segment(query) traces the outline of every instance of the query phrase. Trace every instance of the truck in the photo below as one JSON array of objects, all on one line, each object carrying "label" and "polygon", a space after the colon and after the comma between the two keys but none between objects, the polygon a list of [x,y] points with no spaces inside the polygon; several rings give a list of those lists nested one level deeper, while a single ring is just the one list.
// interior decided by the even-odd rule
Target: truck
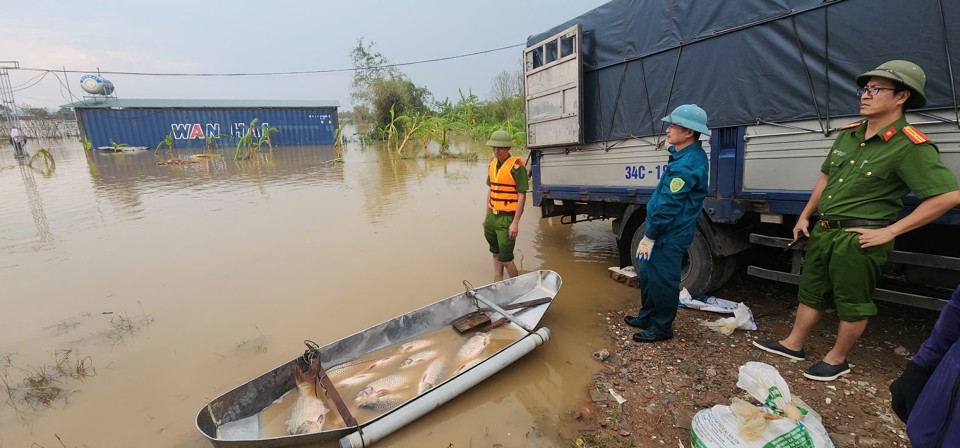
[{"label": "truck", "polygon": [[[532,197],[543,218],[558,217],[563,224],[610,219],[622,268],[636,263],[632,255],[644,234],[645,207],[669,159],[660,119],[680,104],[695,103],[707,111],[711,137],[703,143],[709,154],[709,189],[693,241],[684,258],[681,284],[695,297],[723,286],[741,263],[749,275],[798,284],[803,261],[802,244],[791,248],[792,232],[840,127],[860,121],[856,77],[892,59],[906,59],[920,66],[926,72],[925,107],[907,112],[908,121],[937,144],[941,159],[955,174],[960,174],[960,112],[956,69],[960,70],[960,34],[948,32],[950,24],[960,23],[960,3],[940,0],[737,0],[615,0],[527,39],[523,55],[527,147],[531,150]],[[953,209],[933,223],[899,236],[873,298],[937,310],[941,308],[960,279],[960,209]],[[920,202],[911,194],[904,199],[904,216]]]}]

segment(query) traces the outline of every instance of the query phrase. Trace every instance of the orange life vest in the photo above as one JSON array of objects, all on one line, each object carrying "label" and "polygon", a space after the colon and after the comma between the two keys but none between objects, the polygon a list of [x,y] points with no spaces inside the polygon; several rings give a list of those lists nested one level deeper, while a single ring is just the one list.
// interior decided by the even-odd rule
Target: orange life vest
[{"label": "orange life vest", "polygon": [[490,208],[498,212],[515,212],[517,208],[517,203],[519,196],[515,181],[511,174],[512,169],[523,165],[523,161],[520,157],[512,156],[505,160],[498,171],[497,168],[498,159],[495,157],[491,160],[488,171],[488,178],[490,182],[490,194],[488,204]]}]

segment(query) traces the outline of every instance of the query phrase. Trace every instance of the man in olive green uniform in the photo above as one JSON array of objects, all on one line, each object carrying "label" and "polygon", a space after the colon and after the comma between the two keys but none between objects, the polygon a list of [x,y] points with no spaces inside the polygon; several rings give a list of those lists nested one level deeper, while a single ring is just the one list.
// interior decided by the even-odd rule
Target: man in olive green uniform
[{"label": "man in olive green uniform", "polygon": [[489,192],[486,198],[485,217],[483,225],[484,233],[492,255],[495,276],[503,276],[505,270],[510,278],[518,276],[518,270],[514,262],[514,251],[515,241],[519,232],[519,222],[525,206],[526,192],[529,186],[528,175],[522,158],[510,155],[509,151],[514,144],[511,135],[505,130],[494,131],[486,145],[492,147],[494,156],[489,163],[487,181]]},{"label": "man in olive green uniform", "polygon": [[[960,205],[960,195],[956,177],[940,160],[937,148],[929,139],[907,123],[904,116],[905,109],[921,107],[925,104],[924,89],[925,75],[921,68],[907,61],[894,60],[858,77],[861,115],[867,120],[843,127],[821,168],[822,173],[793,231],[794,238],[810,236],[799,287],[797,315],[789,337],[779,341],[753,341],[757,348],[795,360],[804,360],[804,343],[826,308],[834,302],[840,322],[834,346],[822,359],[804,372],[804,376],[813,380],[830,381],[850,372],[846,356],[866,328],[868,318],[878,313],[872,297],[882,265],[893,248],[895,237],[933,221],[950,209]],[[902,198],[912,191],[923,203],[900,221],[895,220],[903,206]],[[810,219],[816,209],[820,219],[809,233]]]}]

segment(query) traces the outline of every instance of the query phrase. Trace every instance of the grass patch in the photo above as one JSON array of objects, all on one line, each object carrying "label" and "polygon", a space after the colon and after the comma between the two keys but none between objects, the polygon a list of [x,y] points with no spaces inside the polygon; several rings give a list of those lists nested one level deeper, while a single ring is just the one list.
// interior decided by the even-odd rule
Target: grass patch
[{"label": "grass patch", "polygon": [[47,373],[45,366],[37,368],[28,368],[26,376],[21,383],[23,387],[22,401],[31,406],[40,405],[48,407],[56,400],[60,398],[65,391],[55,383],[57,383],[55,376]]}]

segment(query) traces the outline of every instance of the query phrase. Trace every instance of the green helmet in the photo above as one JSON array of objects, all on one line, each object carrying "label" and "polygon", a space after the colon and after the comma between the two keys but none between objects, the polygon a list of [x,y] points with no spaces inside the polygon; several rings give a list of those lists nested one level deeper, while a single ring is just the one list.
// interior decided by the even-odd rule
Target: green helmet
[{"label": "green helmet", "polygon": [[512,139],[510,133],[506,131],[501,129],[493,132],[490,138],[485,145],[492,147],[497,148],[509,148],[515,146]]},{"label": "green helmet", "polygon": [[906,103],[906,107],[911,108],[918,108],[924,106],[926,102],[924,93],[924,89],[926,77],[924,71],[918,66],[911,62],[903,60],[892,60],[878,66],[875,70],[869,71],[857,77],[856,82],[859,87],[864,87],[871,77],[881,77],[903,85],[912,92]]},{"label": "green helmet", "polygon": [[700,133],[707,136],[712,135],[707,126],[707,115],[705,111],[695,104],[685,104],[678,107],[668,116],[662,118],[661,121],[677,125]]}]

